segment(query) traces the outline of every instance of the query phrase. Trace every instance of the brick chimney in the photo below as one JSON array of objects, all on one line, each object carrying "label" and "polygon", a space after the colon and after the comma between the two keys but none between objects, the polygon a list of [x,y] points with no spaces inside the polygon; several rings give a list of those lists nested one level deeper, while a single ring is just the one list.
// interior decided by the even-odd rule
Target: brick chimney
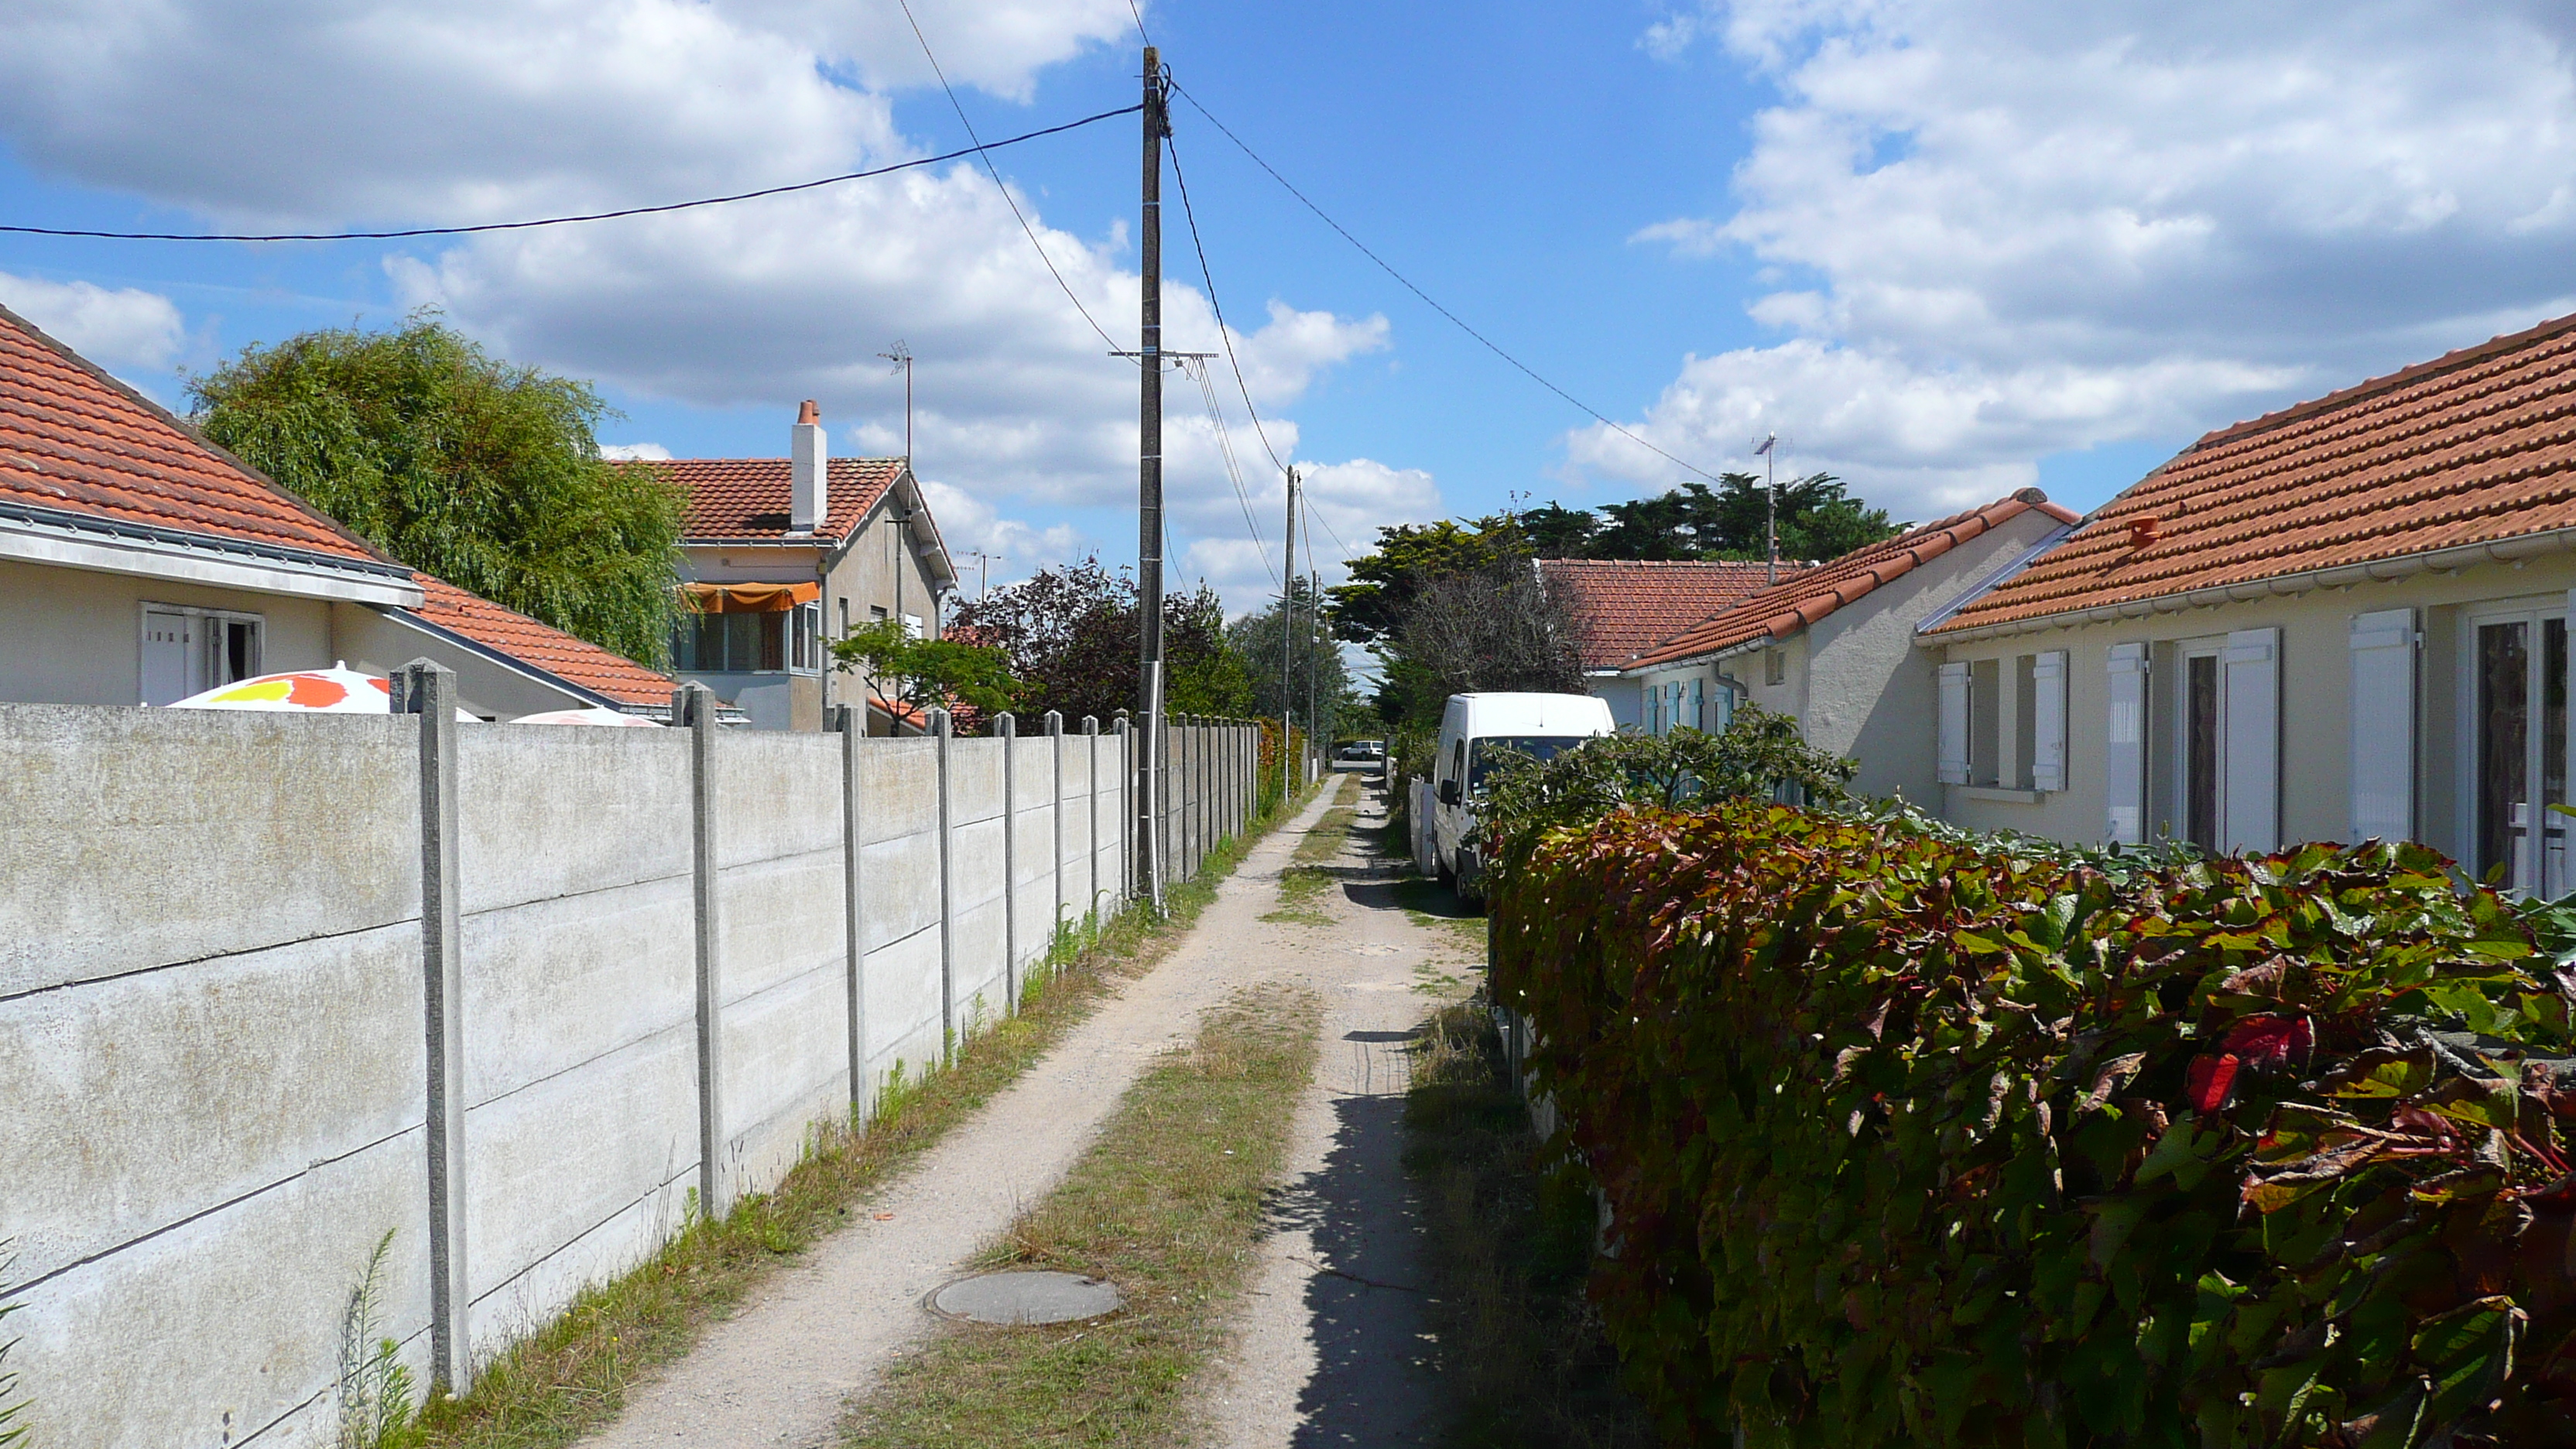
[{"label": "brick chimney", "polygon": [[810,534],[819,530],[828,516],[828,443],[815,400],[803,401],[791,437],[791,532]]}]

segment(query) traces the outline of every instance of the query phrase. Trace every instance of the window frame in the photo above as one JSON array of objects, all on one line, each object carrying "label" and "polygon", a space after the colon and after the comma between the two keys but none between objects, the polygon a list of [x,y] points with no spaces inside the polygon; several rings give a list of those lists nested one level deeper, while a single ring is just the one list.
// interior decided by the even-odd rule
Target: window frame
[{"label": "window frame", "polygon": [[228,641],[222,634],[193,641],[190,647],[195,656],[190,673],[203,680],[177,697],[183,698],[244,679],[255,678],[265,672],[266,616],[257,612],[145,600],[139,601],[136,614],[137,642],[136,701],[148,704],[150,619],[153,614],[180,615],[201,626],[246,625],[250,631],[247,668],[237,673],[228,672],[220,656],[229,654]]},{"label": "window frame", "polygon": [[[2548,663],[2548,625],[2558,623],[2562,629],[2562,671],[2576,667],[2576,625],[2563,594],[2482,602],[2459,609],[2454,693],[2459,716],[2455,750],[2457,835],[2460,859],[2470,874],[2481,875],[2481,833],[2488,822],[2481,818],[2480,696],[2482,691],[2478,646],[2482,627],[2522,622],[2530,632],[2526,633],[2524,759],[2527,793],[2544,795],[2550,767],[2548,732],[2544,717]],[[2564,818],[2546,810],[2547,801],[2539,800],[2534,822],[2541,831],[2542,849],[2532,854],[2522,870],[2510,870],[2501,888],[2522,895],[2558,895],[2571,888],[2570,837]],[[2561,794],[2576,793],[2566,760],[2567,740],[2560,739]],[[2554,832],[2560,844],[2554,871],[2547,842]],[[2564,671],[2562,689],[2576,684]]]}]

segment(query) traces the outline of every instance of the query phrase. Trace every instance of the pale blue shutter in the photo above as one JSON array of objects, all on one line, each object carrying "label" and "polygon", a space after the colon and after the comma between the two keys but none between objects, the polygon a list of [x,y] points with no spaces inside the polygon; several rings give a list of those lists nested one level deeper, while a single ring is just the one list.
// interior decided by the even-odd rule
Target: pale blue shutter
[{"label": "pale blue shutter", "polygon": [[1938,673],[1938,779],[1944,784],[1966,784],[1969,779],[1969,698],[1970,666],[1963,662],[1941,664]]},{"label": "pale blue shutter", "polygon": [[2142,643],[2123,643],[2110,647],[2106,685],[2105,787],[2107,840],[2116,843],[2140,844],[2145,839],[2147,778],[2146,724],[2149,669],[2149,645]]},{"label": "pale blue shutter", "polygon": [[2414,802],[2416,683],[2415,674],[2416,631],[2413,610],[2399,609],[2354,615],[2350,627],[2350,839],[2404,840],[2415,839]]},{"label": "pale blue shutter", "polygon": [[2279,629],[2267,628],[2229,633],[2224,657],[2224,745],[2221,844],[2229,852],[2261,853],[2279,848],[2280,735],[2281,731]]}]

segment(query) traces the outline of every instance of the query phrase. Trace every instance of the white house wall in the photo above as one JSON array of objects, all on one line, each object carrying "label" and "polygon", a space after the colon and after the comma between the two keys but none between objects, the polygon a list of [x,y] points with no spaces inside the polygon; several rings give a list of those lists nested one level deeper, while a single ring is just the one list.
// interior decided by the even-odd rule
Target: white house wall
[{"label": "white house wall", "polygon": [[319,667],[333,663],[332,604],[321,600],[155,580],[136,576],[0,560],[0,686],[0,702],[131,706],[141,702],[141,607],[148,602],[261,615],[264,669]]},{"label": "white house wall", "polygon": [[2004,661],[2053,649],[2068,651],[2067,780],[2064,790],[2042,793],[1945,786],[1942,814],[1973,829],[2014,829],[2074,842],[2101,843],[2106,833],[2108,651],[2119,643],[2150,645],[2147,735],[2146,834],[2179,835],[2175,727],[2183,643],[2277,627],[2280,670],[2279,843],[2343,839],[2351,817],[2351,621],[2356,614],[2415,608],[2423,643],[2418,662],[2415,765],[2417,838],[2457,858],[2469,844],[2461,796],[2461,619],[2476,606],[2525,600],[2535,610],[2563,610],[2576,579],[2576,555],[2550,555],[2515,564],[2491,564],[2332,591],[2320,591],[1926,648],[1927,660]]}]

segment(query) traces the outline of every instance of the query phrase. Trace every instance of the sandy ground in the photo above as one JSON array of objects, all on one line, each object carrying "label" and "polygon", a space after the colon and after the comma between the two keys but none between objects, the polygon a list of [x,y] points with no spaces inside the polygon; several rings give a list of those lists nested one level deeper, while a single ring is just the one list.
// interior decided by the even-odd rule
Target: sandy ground
[{"label": "sandy ground", "polygon": [[[1447,931],[1419,925],[1396,905],[1395,868],[1375,866],[1354,847],[1332,864],[1343,879],[1325,902],[1331,926],[1306,925],[1280,948],[1325,997],[1324,1037],[1317,1076],[1299,1107],[1289,1148],[1286,1181],[1274,1201],[1252,1294],[1238,1322],[1234,1351],[1205,1385],[1203,1406],[1217,1442],[1235,1449],[1428,1443],[1437,1437],[1439,1402],[1427,1359],[1430,1343],[1418,1249],[1421,1221],[1402,1164],[1404,1094],[1410,1086],[1408,1043],[1438,1002],[1464,988],[1441,978],[1463,974],[1471,960],[1466,944]],[[1360,824],[1380,824],[1383,808],[1371,797]]]},{"label": "sandy ground", "polygon": [[848,1398],[865,1390],[881,1368],[934,1327],[922,1299],[953,1277],[1027,1205],[1054,1188],[1151,1057],[1194,1039],[1198,1013],[1240,985],[1301,972],[1276,970],[1272,938],[1309,929],[1265,923],[1258,917],[1276,908],[1278,878],[1295,845],[1327,808],[1328,792],[1254,850],[1188,934],[1152,972],[1126,986],[1020,1079],[852,1215],[855,1221],[758,1286],[734,1315],[710,1328],[693,1352],[633,1394],[619,1420],[583,1443],[605,1449],[684,1445],[696,1449],[828,1445]]}]

